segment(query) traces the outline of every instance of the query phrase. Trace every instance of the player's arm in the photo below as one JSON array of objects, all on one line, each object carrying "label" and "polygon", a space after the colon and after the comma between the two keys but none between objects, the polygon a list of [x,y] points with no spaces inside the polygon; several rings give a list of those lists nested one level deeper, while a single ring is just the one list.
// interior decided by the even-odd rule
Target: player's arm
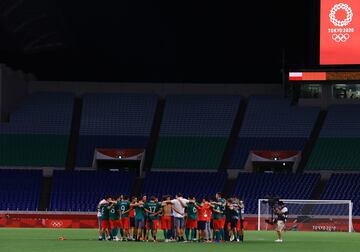
[{"label": "player's arm", "polygon": [[146,206],[145,204],[143,208],[146,213],[151,213],[150,209],[149,211],[147,204]]},{"label": "player's arm", "polygon": [[130,212],[132,209],[130,207],[129,209],[123,212],[122,213],[122,214],[126,214]]},{"label": "player's arm", "polygon": [[212,208],[215,208],[216,206],[217,204],[218,206],[217,202],[209,202],[209,206]]},{"label": "player's arm", "polygon": [[213,212],[221,214],[223,212],[214,208],[212,211],[215,211]]},{"label": "player's arm", "polygon": [[153,216],[156,216],[162,213],[163,211],[161,207],[158,212],[153,213]]},{"label": "player's arm", "polygon": [[204,205],[194,202],[196,203],[194,204],[197,209],[202,209],[200,208]]},{"label": "player's arm", "polygon": [[131,208],[139,206],[139,203],[131,203],[130,206]]}]

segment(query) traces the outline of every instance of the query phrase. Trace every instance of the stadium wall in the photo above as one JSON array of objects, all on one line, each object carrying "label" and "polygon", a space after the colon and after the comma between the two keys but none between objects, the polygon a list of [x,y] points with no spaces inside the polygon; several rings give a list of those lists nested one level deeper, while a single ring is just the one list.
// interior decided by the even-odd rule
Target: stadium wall
[{"label": "stadium wall", "polygon": [[[81,212],[77,213],[69,212],[0,212],[0,227],[11,228],[94,228],[92,229],[98,228],[98,224],[96,214],[95,212]],[[294,223],[290,216],[289,220],[287,223],[287,229],[294,231],[329,231],[327,232],[338,231],[347,232],[349,226],[336,224],[337,223],[336,218],[332,219],[332,222],[328,222],[329,218],[319,219],[314,218],[311,222],[303,223]],[[258,219],[256,215],[245,215],[244,230],[257,230],[257,223]],[[360,217],[353,217],[353,228],[355,232],[360,232]],[[269,226],[268,230],[272,230],[273,226]]]}]

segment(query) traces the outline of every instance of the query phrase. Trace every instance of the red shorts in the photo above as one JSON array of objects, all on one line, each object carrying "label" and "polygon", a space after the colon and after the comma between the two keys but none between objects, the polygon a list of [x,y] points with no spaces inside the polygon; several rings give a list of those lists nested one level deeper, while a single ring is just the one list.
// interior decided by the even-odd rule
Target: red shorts
[{"label": "red shorts", "polygon": [[220,219],[221,223],[221,229],[224,229],[225,228],[226,218],[224,217]]},{"label": "red shorts", "polygon": [[188,229],[192,229],[197,228],[197,220],[187,219],[186,224],[186,228]]},{"label": "red shorts", "polygon": [[111,229],[117,228],[121,228],[121,224],[120,220],[109,220],[110,225]]},{"label": "red shorts", "polygon": [[157,219],[153,220],[147,220],[146,223],[146,229],[150,230],[151,229],[157,230],[159,226],[159,220],[155,220]]},{"label": "red shorts", "polygon": [[131,229],[130,228],[130,217],[124,217],[126,218],[121,218],[120,220],[121,224],[121,228],[127,230]]},{"label": "red shorts", "polygon": [[172,228],[172,217],[170,216],[162,216],[161,219],[161,229],[164,230],[171,230]]},{"label": "red shorts", "polygon": [[223,228],[222,224],[222,220],[220,219],[214,219],[213,222],[213,229],[215,230],[219,230]]},{"label": "red shorts", "polygon": [[102,220],[101,223],[101,228],[104,229],[109,229],[110,228],[110,224],[109,220]]}]

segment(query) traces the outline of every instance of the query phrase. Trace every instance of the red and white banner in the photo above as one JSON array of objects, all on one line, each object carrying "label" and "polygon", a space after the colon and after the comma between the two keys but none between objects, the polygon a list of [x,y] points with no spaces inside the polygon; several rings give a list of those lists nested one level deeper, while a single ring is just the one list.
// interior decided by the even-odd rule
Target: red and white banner
[{"label": "red and white banner", "polygon": [[320,65],[335,65],[356,64],[360,64],[360,0],[321,0],[320,41]]},{"label": "red and white banner", "polygon": [[271,161],[288,162],[295,162],[298,157],[299,159],[300,152],[298,151],[252,151],[251,154],[251,161],[255,162],[267,162]]},{"label": "red and white banner", "polygon": [[[45,213],[15,213],[0,213],[0,227],[13,228],[98,228],[96,213],[59,213],[43,212]],[[317,219],[315,218],[305,223],[297,223],[292,219],[290,218],[286,225],[287,230],[302,231],[321,231],[332,232],[337,231],[348,232],[347,220],[334,218],[328,219]],[[244,230],[257,230],[257,224],[258,218],[254,215],[249,216],[245,215]],[[356,232],[360,231],[360,218],[353,218],[353,227]],[[269,225],[265,229],[271,230],[275,227]]]},{"label": "red and white banner", "polygon": [[[60,213],[44,212],[24,213],[26,212],[20,213],[14,212],[12,213],[0,213],[0,227],[13,228],[89,228],[98,228],[98,225],[96,213],[65,213],[67,212]],[[291,217],[286,225],[288,230],[301,231],[328,231],[326,232],[340,231],[347,232],[348,230],[347,220],[334,217],[335,218],[318,219],[314,218],[305,223],[296,223]],[[257,230],[258,225],[257,224],[258,219],[256,215],[246,215],[244,225],[245,230]],[[353,218],[353,227],[356,232],[360,232],[360,218]],[[271,231],[274,227],[270,225],[266,229]]]},{"label": "red and white banner", "polygon": [[144,149],[114,149],[96,148],[95,151],[95,159],[98,160],[111,160],[115,159],[132,160],[140,160],[143,158],[145,151]]}]

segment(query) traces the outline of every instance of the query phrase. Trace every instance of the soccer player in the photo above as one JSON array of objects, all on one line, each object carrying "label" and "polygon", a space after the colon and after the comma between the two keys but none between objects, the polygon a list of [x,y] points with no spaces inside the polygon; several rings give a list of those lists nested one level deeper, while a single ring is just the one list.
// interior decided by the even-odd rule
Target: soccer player
[{"label": "soccer player", "polygon": [[180,242],[184,241],[184,222],[185,210],[186,204],[190,201],[188,200],[183,198],[181,193],[179,193],[176,195],[176,199],[171,200],[171,202],[173,205],[174,224],[175,230],[176,228],[176,233],[178,241]]},{"label": "soccer player", "polygon": [[163,202],[161,203],[162,209],[161,223],[161,227],[164,233],[164,236],[165,242],[169,242],[170,238],[171,238],[172,222],[172,210],[171,197],[169,196],[164,196],[163,198]]},{"label": "soccer player", "polygon": [[211,207],[207,204],[206,199],[203,199],[201,204],[199,205],[198,212],[198,221],[197,228],[199,232],[199,241],[201,241],[202,242],[207,240],[206,231],[207,213],[206,209],[207,207],[209,208]]},{"label": "soccer player", "polygon": [[146,225],[147,230],[146,239],[148,239],[148,234],[149,230],[151,230],[152,238],[155,243],[157,240],[156,236],[159,225],[160,214],[162,210],[161,209],[161,205],[158,201],[157,203],[157,198],[154,196],[152,196],[150,202],[145,203],[144,205],[144,209],[148,214],[148,221]]},{"label": "soccer player", "polygon": [[101,229],[102,230],[101,226],[102,220],[101,216],[102,216],[101,212],[100,207],[102,204],[106,204],[107,202],[104,197],[104,199],[103,199],[98,203],[97,208],[97,214],[98,226],[99,240],[102,240],[103,238],[102,233]]},{"label": "soccer player", "polygon": [[99,238],[99,240],[102,240],[104,236],[106,240],[111,240],[110,235],[109,228],[110,230],[109,217],[109,212],[108,208],[109,206],[109,202],[112,200],[110,196],[106,196],[105,199],[107,201],[102,202],[102,203],[99,207],[101,214],[101,230]]},{"label": "soccer player", "polygon": [[243,201],[238,199],[236,199],[235,206],[236,207],[238,208],[238,213],[239,215],[237,227],[238,234],[238,238],[242,243],[244,240],[244,220],[245,206]]},{"label": "soccer player", "polygon": [[196,238],[196,232],[197,224],[198,212],[199,206],[196,204],[194,196],[189,196],[189,200],[187,204],[186,211],[187,216],[186,221],[186,225],[185,234],[187,241],[194,241]]},{"label": "soccer player", "polygon": [[145,226],[145,217],[144,206],[144,202],[141,200],[137,200],[137,201],[132,203],[130,207],[134,208],[135,214],[135,223],[136,237],[136,241],[141,241],[143,240],[142,237],[143,230]]},{"label": "soccer player", "polygon": [[131,206],[132,203],[136,203],[137,201],[137,197],[133,196],[131,200],[129,216],[130,216],[130,235],[134,241],[135,239],[136,241],[137,232],[135,224],[135,209],[132,207]]},{"label": "soccer player", "polygon": [[232,199],[228,199],[226,207],[225,212],[226,219],[225,226],[228,236],[228,240],[230,241],[234,241],[236,239],[238,242],[239,240],[237,236],[237,231],[236,227],[238,222],[239,215],[237,210],[238,209],[234,207],[234,204]]},{"label": "soccer player", "polygon": [[220,235],[221,230],[223,227],[222,223],[223,215],[222,206],[220,203],[219,205],[216,198],[212,203],[211,205],[212,209],[213,223],[213,227],[215,235],[215,242],[217,242],[217,243],[221,241],[221,233]]},{"label": "soccer player", "polygon": [[120,196],[116,196],[118,197],[114,197],[113,201],[111,201],[108,207],[109,213],[109,222],[111,230],[111,235],[114,241],[119,241],[118,234],[120,227],[121,229],[120,216],[119,206],[118,202],[120,201]]},{"label": "soccer player", "polygon": [[212,240],[211,219],[212,221],[212,209],[208,198],[204,198],[202,203],[205,208],[204,212],[205,212],[204,216],[206,221],[205,223],[205,227],[206,241],[211,242]]},{"label": "soccer player", "polygon": [[130,216],[129,218],[130,206],[129,197],[127,196],[123,196],[123,200],[120,201],[119,205],[120,213],[121,213],[120,217],[121,227],[123,231],[123,240],[131,240],[130,233],[129,234],[130,228]]},{"label": "soccer player", "polygon": [[[143,236],[145,239],[147,231],[146,226],[148,220],[148,216],[146,212],[145,211],[144,209],[144,226],[142,232],[143,230]],[[144,205],[147,201],[147,196],[145,195],[143,195],[141,200],[143,203]]]},{"label": "soccer player", "polygon": [[226,201],[223,197],[222,199],[222,194],[219,192],[215,194],[217,204],[220,205],[221,209],[222,215],[220,223],[221,226],[220,233],[221,240],[224,241],[225,239],[225,230],[224,232],[226,218],[225,215]]}]

